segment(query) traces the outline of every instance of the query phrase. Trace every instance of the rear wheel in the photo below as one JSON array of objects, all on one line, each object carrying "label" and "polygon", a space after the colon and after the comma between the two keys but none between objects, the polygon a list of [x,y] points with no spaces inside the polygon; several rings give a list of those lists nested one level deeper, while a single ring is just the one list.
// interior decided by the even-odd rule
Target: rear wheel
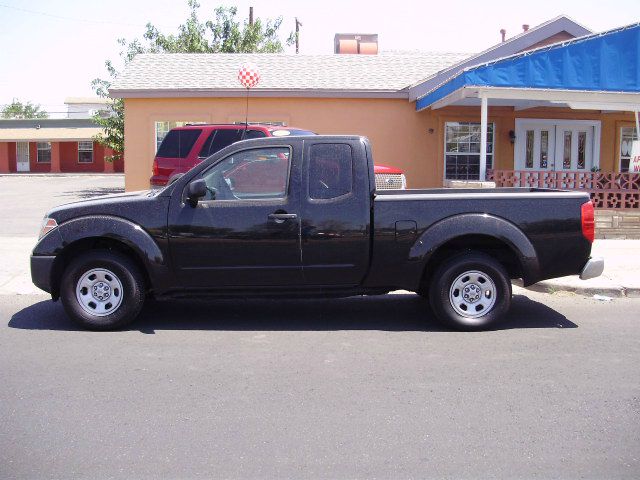
[{"label": "rear wheel", "polygon": [[480,330],[485,329],[499,321],[509,310],[512,292],[510,278],[502,265],[490,256],[479,253],[466,253],[454,257],[445,262],[436,272],[432,278],[429,293],[429,301],[434,312],[440,321],[454,328],[462,330]]},{"label": "rear wheel", "polygon": [[144,279],[139,269],[131,259],[120,253],[107,250],[95,250],[81,254],[70,262],[63,275],[60,291],[62,303],[69,317],[87,329],[106,330],[122,327],[134,320],[143,306],[145,293]]}]

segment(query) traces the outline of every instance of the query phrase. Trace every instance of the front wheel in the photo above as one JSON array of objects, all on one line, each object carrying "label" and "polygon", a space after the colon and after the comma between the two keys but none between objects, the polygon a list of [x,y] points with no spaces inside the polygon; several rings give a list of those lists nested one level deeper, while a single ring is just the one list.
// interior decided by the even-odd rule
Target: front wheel
[{"label": "front wheel", "polygon": [[61,300],[69,317],[84,327],[93,330],[106,330],[122,327],[134,320],[143,306],[145,295],[144,279],[139,269],[131,259],[121,253],[107,250],[93,250],[81,254],[72,260],[64,272],[61,285]]},{"label": "front wheel", "polygon": [[512,292],[510,278],[502,265],[490,256],[479,253],[465,253],[454,257],[445,262],[435,273],[432,279],[429,291],[429,301],[434,312],[440,321],[454,328],[461,330],[482,330],[499,321],[506,314],[510,307]]}]

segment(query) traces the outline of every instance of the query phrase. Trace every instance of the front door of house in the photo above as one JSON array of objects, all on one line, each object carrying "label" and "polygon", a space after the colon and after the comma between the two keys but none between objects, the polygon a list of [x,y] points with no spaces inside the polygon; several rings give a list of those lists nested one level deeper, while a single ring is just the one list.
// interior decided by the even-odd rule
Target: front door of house
[{"label": "front door of house", "polygon": [[516,119],[515,170],[589,171],[598,164],[597,153],[597,146],[600,128],[599,122],[584,121],[546,120]]},{"label": "front door of house", "polygon": [[16,142],[16,168],[17,172],[30,172],[30,167],[29,143],[27,142]]}]

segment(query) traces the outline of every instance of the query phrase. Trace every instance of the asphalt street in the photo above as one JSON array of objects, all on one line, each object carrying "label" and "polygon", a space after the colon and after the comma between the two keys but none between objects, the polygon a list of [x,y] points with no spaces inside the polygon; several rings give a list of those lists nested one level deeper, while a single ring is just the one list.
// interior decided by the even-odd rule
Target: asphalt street
[{"label": "asphalt street", "polygon": [[611,478],[640,478],[640,300],[621,298],[606,303],[570,294],[543,294],[516,289],[513,308],[507,321],[492,332],[464,333],[442,330],[426,310],[425,303],[415,295],[304,301],[275,301],[155,302],[147,305],[140,319],[127,331],[97,333],[79,330],[67,320],[60,305],[43,296],[15,295],[0,298],[0,478],[457,478]]}]

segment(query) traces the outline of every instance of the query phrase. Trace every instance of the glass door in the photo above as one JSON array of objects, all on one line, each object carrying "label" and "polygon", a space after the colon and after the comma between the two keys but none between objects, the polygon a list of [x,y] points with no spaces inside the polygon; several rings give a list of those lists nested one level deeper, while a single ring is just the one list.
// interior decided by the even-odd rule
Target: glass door
[{"label": "glass door", "polygon": [[30,172],[30,167],[29,143],[27,142],[16,142],[16,168],[17,172]]},{"label": "glass door", "polygon": [[559,136],[556,146],[556,170],[590,171],[593,165],[593,128],[567,125],[562,125],[557,128]]},{"label": "glass door", "polygon": [[532,125],[526,127],[523,132],[525,138],[523,142],[520,142],[521,151],[516,154],[520,164],[515,168],[527,170],[553,170],[554,166],[555,150],[555,127],[552,125]]},{"label": "glass door", "polygon": [[597,122],[583,121],[551,120],[535,119],[516,119],[515,163],[515,170],[547,171],[590,171],[593,166],[598,163],[594,160],[595,136],[599,129]]}]

